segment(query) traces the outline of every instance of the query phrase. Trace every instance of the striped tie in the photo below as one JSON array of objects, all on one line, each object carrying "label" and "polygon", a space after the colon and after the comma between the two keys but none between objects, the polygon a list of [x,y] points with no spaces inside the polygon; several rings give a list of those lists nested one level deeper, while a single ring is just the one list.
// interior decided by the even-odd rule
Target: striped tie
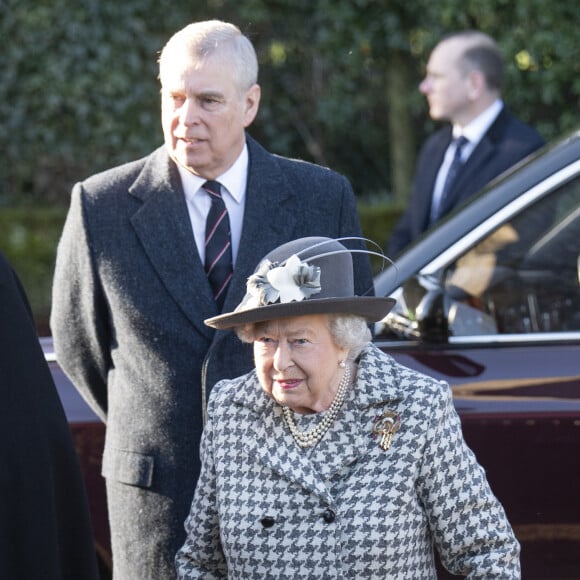
[{"label": "striped tie", "polygon": [[232,255],[229,216],[221,194],[221,183],[214,181],[206,181],[202,187],[209,194],[211,201],[211,207],[206,220],[205,249],[205,268],[217,305],[221,312],[228,286],[232,276]]},{"label": "striped tie", "polygon": [[463,136],[460,136],[453,141],[455,148],[455,152],[446,177],[439,201],[436,207],[432,207],[431,223],[438,220],[447,210],[445,207],[445,201],[448,194],[452,187],[459,170],[464,163],[462,159],[462,150],[469,142],[467,138]]}]

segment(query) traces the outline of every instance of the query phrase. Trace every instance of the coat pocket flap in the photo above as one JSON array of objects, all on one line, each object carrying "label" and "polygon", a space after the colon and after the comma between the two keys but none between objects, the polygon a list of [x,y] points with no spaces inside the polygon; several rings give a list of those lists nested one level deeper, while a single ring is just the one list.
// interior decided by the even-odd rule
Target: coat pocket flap
[{"label": "coat pocket flap", "polygon": [[103,456],[102,473],[104,477],[113,479],[121,483],[143,487],[150,487],[152,483],[154,463],[153,456],[125,450],[114,449],[110,449],[105,451]]}]

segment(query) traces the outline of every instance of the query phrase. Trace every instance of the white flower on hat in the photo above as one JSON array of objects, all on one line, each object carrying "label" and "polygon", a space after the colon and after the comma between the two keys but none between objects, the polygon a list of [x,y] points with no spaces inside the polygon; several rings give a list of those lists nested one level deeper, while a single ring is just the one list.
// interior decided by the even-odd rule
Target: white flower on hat
[{"label": "white flower on hat", "polygon": [[301,261],[296,255],[292,255],[281,265],[266,260],[254,275],[248,279],[247,290],[252,298],[249,303],[245,303],[245,308],[263,306],[278,302],[285,303],[304,300],[321,291],[320,280],[320,268],[316,266],[310,266],[306,263]]}]

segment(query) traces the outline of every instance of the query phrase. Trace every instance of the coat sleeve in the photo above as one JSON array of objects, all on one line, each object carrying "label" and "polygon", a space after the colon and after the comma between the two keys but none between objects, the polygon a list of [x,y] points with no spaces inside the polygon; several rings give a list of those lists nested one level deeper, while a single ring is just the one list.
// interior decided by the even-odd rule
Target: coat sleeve
[{"label": "coat sleeve", "polygon": [[213,443],[214,437],[214,420],[212,409],[215,402],[214,394],[220,389],[214,387],[208,408],[208,419],[203,432],[200,450],[202,465],[200,477],[197,484],[189,515],[185,522],[186,542],[177,553],[175,560],[178,580],[186,580],[202,578],[207,580],[214,579],[225,579],[228,575],[226,560],[221,546],[220,537],[219,515],[217,505],[217,490]]},{"label": "coat sleeve", "polygon": [[445,384],[443,392],[433,406],[433,419],[430,426],[418,484],[418,492],[427,514],[430,527],[443,564],[451,573],[464,575],[468,578],[491,578],[520,579],[519,545],[508,522],[504,509],[492,493],[483,470],[463,439],[459,417],[454,408],[450,389]]},{"label": "coat sleeve", "polygon": [[84,192],[81,184],[77,184],[73,189],[69,211],[58,247],[52,295],[51,328],[58,361],[75,386],[100,418],[106,421],[107,411],[107,376],[111,368],[111,334],[109,328],[109,313],[99,278],[87,223],[87,210],[84,206]]}]

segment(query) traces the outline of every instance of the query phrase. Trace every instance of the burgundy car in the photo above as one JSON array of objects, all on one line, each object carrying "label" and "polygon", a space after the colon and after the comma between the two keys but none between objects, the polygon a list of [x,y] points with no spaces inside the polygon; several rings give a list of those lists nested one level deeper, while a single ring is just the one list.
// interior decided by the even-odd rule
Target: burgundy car
[{"label": "burgundy car", "polygon": [[[441,222],[395,260],[395,264],[376,277],[376,294],[395,296],[398,305],[376,328],[376,343],[403,364],[451,383],[466,439],[486,471],[493,490],[503,504],[522,547],[522,578],[571,579],[580,576],[580,131],[548,147],[510,171]],[[105,428],[58,369],[48,341],[44,344],[68,417],[85,476],[90,501],[98,555],[105,569],[110,563],[104,484],[99,472]]]},{"label": "burgundy car", "polygon": [[571,579],[580,576],[580,131],[544,149],[484,190],[409,248],[375,280],[376,293],[397,298],[395,309],[377,327],[377,343],[401,363],[451,383],[456,408],[461,417],[465,438],[486,470],[490,485],[504,506],[522,547],[522,578]]}]

